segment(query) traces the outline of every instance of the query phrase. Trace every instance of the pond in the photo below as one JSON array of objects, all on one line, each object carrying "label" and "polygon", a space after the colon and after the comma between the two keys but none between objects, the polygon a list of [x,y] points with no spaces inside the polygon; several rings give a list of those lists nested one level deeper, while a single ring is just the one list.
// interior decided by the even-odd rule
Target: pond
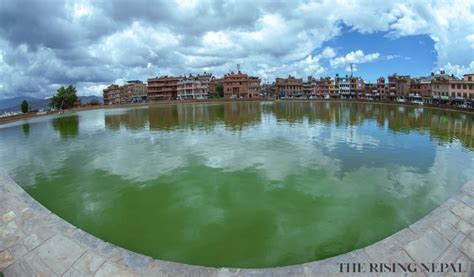
[{"label": "pond", "polygon": [[474,174],[474,115],[446,110],[381,104],[337,102],[236,102],[219,103],[166,104],[114,109],[100,109],[53,116],[46,116],[0,125],[0,167],[6,168],[14,180],[43,205],[72,224],[108,242],[159,259],[205,266],[258,268],[291,265],[327,258],[366,246],[387,237],[418,220],[452,196]]}]

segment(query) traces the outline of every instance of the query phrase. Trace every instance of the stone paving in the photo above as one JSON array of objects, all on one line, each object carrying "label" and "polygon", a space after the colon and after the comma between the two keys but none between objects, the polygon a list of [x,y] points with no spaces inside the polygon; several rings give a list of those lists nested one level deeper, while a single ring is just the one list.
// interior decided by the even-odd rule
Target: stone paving
[{"label": "stone paving", "polygon": [[[404,264],[437,263],[450,263],[461,264],[462,273],[455,273],[451,270],[435,274],[439,276],[474,276],[474,179],[464,185],[452,198],[417,222],[389,237],[367,247],[328,259],[293,266],[259,269],[212,268],[188,265],[158,260],[124,249],[103,241],[75,227],[48,210],[31,197],[7,175],[5,171],[0,169],[0,272],[7,276],[340,276],[340,263],[400,263]],[[387,274],[366,272],[353,274],[360,276],[378,276]],[[408,275],[423,276],[434,274],[423,272],[418,271]],[[406,275],[397,271],[393,276]]]}]

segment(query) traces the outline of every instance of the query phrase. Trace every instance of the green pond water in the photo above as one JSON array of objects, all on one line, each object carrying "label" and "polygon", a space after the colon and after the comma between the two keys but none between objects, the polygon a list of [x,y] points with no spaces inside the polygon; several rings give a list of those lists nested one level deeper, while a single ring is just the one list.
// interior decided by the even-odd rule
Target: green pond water
[{"label": "green pond water", "polygon": [[0,163],[25,190],[45,206],[69,222],[104,240],[134,251],[160,259],[191,264],[220,267],[271,267],[303,263],[333,256],[366,246],[390,235],[418,220],[451,196],[461,186],[474,175],[474,115],[427,108],[375,104],[306,102],[230,102],[226,103],[166,104],[120,109],[105,109],[36,118],[0,126]]}]

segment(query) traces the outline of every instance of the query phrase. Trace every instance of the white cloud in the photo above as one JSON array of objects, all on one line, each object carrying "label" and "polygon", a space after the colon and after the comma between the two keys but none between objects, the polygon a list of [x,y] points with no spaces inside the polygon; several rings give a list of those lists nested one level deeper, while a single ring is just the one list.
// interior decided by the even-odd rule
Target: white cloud
[{"label": "white cloud", "polygon": [[365,55],[363,51],[361,50],[357,50],[349,53],[344,56],[334,58],[334,59],[330,60],[330,65],[335,68],[346,66],[352,63],[357,64],[371,62],[376,60],[380,57],[380,53],[378,53],[378,52]]},{"label": "white cloud", "polygon": [[[356,49],[339,57],[336,48],[321,48],[325,43],[341,35],[342,23],[355,31],[363,33],[386,32],[390,38],[426,34],[433,39],[437,56],[434,70],[442,68],[456,72],[470,71],[474,56],[474,2],[467,0],[444,1],[433,0],[428,2],[412,1],[395,1],[387,2],[363,0],[351,1],[299,1],[284,3],[269,1],[157,1],[147,4],[141,1],[109,3],[84,0],[67,0],[64,4],[52,3],[30,3],[29,7],[3,5],[0,9],[0,43],[2,58],[0,65],[3,77],[0,98],[6,98],[13,93],[49,95],[48,85],[61,83],[94,82],[99,85],[121,78],[145,79],[160,74],[183,74],[210,71],[217,75],[222,75],[239,63],[245,72],[269,79],[290,74],[303,75],[324,75],[329,65],[334,68],[345,68],[350,63],[359,64],[373,61],[383,58],[381,50],[366,54]],[[25,88],[24,80],[34,80],[35,85]],[[397,57],[393,54],[384,57],[388,60]],[[149,6],[161,7],[157,11]]]},{"label": "white cloud", "polygon": [[443,68],[448,74],[453,74],[456,76],[461,76],[464,74],[470,73],[474,73],[474,61],[472,61],[468,66],[464,66],[458,65],[457,64],[453,65],[452,64],[448,62]]}]

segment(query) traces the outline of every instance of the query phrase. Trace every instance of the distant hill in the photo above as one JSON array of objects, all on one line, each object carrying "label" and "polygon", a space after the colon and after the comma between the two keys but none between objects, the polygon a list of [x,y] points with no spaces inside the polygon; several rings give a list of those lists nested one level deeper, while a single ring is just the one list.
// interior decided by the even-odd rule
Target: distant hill
[{"label": "distant hill", "polygon": [[81,102],[83,104],[87,104],[93,101],[94,100],[100,103],[103,103],[103,97],[99,96],[80,96]]},{"label": "distant hill", "polygon": [[17,106],[19,107],[22,101],[25,100],[28,102],[28,103],[37,101],[42,99],[31,97],[26,96],[24,97],[16,97],[8,99],[0,100],[0,109],[10,108],[13,107]]},{"label": "distant hill", "polygon": [[[49,108],[50,99],[43,99],[24,96],[26,97],[16,97],[4,100],[0,100],[0,114],[7,112],[19,112],[21,109],[20,105],[23,100],[27,101],[31,109],[45,109]],[[87,104],[94,100],[100,103],[103,103],[103,98],[99,96],[80,96],[81,103]]]},{"label": "distant hill", "polygon": [[44,99],[29,97],[16,97],[14,98],[7,99],[3,100],[0,100],[0,114],[7,112],[19,112],[21,109],[21,103],[24,99],[25,100],[27,101],[30,108],[33,109],[44,109],[49,107],[50,100],[48,99]]}]

